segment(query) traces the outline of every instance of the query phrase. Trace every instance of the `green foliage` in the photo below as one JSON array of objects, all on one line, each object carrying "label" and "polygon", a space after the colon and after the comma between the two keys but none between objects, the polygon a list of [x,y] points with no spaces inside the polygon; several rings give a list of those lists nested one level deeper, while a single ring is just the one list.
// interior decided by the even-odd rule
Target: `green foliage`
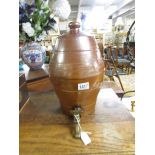
[{"label": "green foliage", "polygon": [[[20,13],[19,28],[20,34],[19,36],[20,40],[28,41],[31,40],[33,41],[34,40],[42,35],[45,35],[45,32],[48,33],[48,30],[53,29],[56,23],[56,21],[51,19],[50,14],[51,16],[51,12],[47,4],[42,0],[35,0],[35,4],[31,5],[27,5],[20,3]],[[23,29],[23,24],[25,24],[26,29]]]}]

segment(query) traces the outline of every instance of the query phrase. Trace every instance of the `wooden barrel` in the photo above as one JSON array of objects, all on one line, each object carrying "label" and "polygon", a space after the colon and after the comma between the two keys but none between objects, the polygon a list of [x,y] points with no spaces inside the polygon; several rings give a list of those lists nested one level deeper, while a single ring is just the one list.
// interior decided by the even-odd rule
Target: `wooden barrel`
[{"label": "wooden barrel", "polygon": [[70,31],[63,35],[59,36],[55,46],[55,50],[54,54],[51,59],[50,64],[49,70],[50,74],[50,79],[54,87],[54,89],[59,99],[62,108],[64,113],[68,115],[70,114],[70,110],[77,106],[80,106],[84,112],[88,113],[92,113],[95,108],[96,100],[98,93],[100,89],[100,85],[103,81],[104,69],[104,65],[102,57],[94,38],[83,33],[79,31],[80,25],[78,22],[70,22],[69,25]]}]

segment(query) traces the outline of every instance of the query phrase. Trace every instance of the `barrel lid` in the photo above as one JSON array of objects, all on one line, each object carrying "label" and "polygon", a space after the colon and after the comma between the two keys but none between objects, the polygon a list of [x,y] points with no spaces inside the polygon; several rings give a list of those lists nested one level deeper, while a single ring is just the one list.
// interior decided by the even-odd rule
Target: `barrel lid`
[{"label": "barrel lid", "polygon": [[78,22],[70,22],[68,25],[70,29],[70,31],[58,37],[58,39],[55,45],[55,51],[61,52],[65,52],[69,51],[73,52],[80,51],[86,51],[91,50],[96,51],[97,46],[96,45],[95,39],[91,36],[81,31],[80,30],[80,23]]},{"label": "barrel lid", "polygon": [[70,22],[68,25],[70,29],[73,29],[80,28],[80,23],[78,22]]}]

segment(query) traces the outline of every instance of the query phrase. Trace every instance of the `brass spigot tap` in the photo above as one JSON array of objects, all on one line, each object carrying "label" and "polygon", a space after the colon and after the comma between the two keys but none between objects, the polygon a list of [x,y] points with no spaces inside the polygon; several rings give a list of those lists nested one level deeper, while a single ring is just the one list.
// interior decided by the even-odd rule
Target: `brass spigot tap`
[{"label": "brass spigot tap", "polygon": [[73,117],[74,126],[73,135],[75,138],[80,138],[81,136],[81,130],[82,130],[80,125],[80,121],[81,113],[82,111],[80,107],[75,107],[74,109],[70,111],[70,112]]},{"label": "brass spigot tap", "polygon": [[135,112],[134,108],[135,106],[135,101],[131,101],[131,112]]}]

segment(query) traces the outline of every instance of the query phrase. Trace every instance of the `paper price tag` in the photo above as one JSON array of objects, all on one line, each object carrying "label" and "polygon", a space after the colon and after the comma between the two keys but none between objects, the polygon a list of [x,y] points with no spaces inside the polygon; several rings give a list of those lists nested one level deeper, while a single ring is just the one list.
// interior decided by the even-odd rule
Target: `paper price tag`
[{"label": "paper price tag", "polygon": [[87,144],[91,143],[91,139],[90,138],[86,132],[81,132],[81,139],[85,145],[89,145]]},{"label": "paper price tag", "polygon": [[78,90],[85,90],[89,89],[89,82],[85,82],[87,83],[79,83],[78,86]]}]

